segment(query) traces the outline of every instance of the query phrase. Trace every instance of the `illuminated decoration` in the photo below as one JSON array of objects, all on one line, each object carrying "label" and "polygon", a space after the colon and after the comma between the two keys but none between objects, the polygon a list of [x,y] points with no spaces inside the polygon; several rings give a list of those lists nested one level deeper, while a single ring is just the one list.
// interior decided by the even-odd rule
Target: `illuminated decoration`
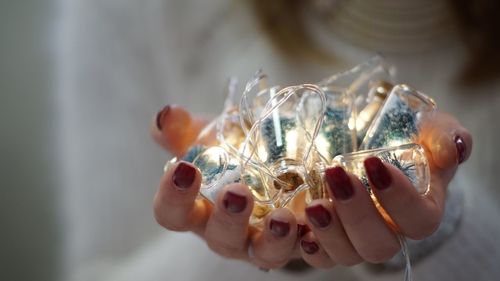
[{"label": "illuminated decoration", "polygon": [[422,122],[428,115],[436,109],[435,102],[430,98],[406,85],[397,85],[392,89],[391,93],[386,100],[383,106],[379,111],[367,131],[363,141],[360,146],[360,149],[369,149],[395,146],[406,143],[417,142]]},{"label": "illuminated decoration", "polygon": [[[348,71],[334,75],[317,83],[285,87],[277,86],[268,87],[267,76],[260,71],[246,84],[241,96],[237,96],[236,81],[232,78],[228,84],[223,113],[203,130],[195,144],[182,159],[192,163],[200,170],[202,177],[200,195],[213,203],[224,186],[231,183],[245,183],[253,194],[255,205],[250,221],[253,225],[262,226],[263,218],[273,209],[282,207],[301,208],[313,200],[326,197],[325,185],[322,178],[324,169],[333,165],[340,165],[360,178],[370,190],[362,163],[367,156],[376,156],[402,170],[419,191],[426,192],[429,186],[429,169],[423,149],[417,145],[404,145],[416,142],[423,117],[436,107],[431,99],[405,85],[393,85],[393,70],[377,57]],[[174,163],[179,160],[175,158],[168,163]]]},{"label": "illuminated decoration", "polygon": [[[409,143],[401,145],[385,148],[380,148],[349,153],[336,156],[333,160],[333,165],[341,166],[345,169],[358,177],[368,190],[370,186],[364,167],[364,160],[369,157],[377,157],[383,161],[392,165],[400,170],[405,175],[420,194],[425,194],[429,188],[430,170],[426,158],[424,149],[420,145],[413,143]],[[374,196],[371,197],[376,200]]]},{"label": "illuminated decoration", "polygon": [[[200,195],[211,202],[215,201],[223,187],[231,183],[242,183],[248,186],[254,198],[254,207],[250,220],[251,225],[262,227],[264,217],[275,208],[287,207],[299,213],[312,200],[328,197],[323,178],[325,168],[337,165],[359,177],[370,193],[370,186],[363,164],[365,157],[375,156],[401,170],[420,193],[424,195],[430,188],[430,171],[424,149],[418,143],[423,119],[437,107],[431,99],[406,85],[394,83],[393,69],[377,57],[348,71],[334,75],[317,83],[285,87],[277,86],[267,87],[267,76],[259,71],[246,85],[240,97],[237,96],[235,79],[230,80],[222,114],[203,130],[195,144],[181,160],[193,163],[200,170],[202,177]],[[404,236],[398,235],[407,261],[405,280],[411,280],[410,267]],[[375,196],[371,194],[375,204],[388,223],[397,231],[397,227],[380,205]],[[175,158],[168,162],[165,168],[179,160]]]}]

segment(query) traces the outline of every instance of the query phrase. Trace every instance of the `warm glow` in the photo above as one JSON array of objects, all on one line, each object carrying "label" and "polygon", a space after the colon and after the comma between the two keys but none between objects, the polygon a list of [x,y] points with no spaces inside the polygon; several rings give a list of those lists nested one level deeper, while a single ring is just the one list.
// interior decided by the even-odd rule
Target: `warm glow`
[{"label": "warm glow", "polygon": [[316,147],[321,154],[322,155],[328,159],[329,151],[331,143],[323,136],[322,135],[318,135],[315,141]]},{"label": "warm glow", "polygon": [[354,117],[352,117],[349,119],[348,126],[350,130],[352,130],[356,129],[356,123],[358,122],[356,122]]},{"label": "warm glow", "polygon": [[[280,118],[278,109],[276,108],[272,113],[273,122],[275,131],[276,141],[277,146],[279,147],[283,146],[282,140],[281,129],[281,120]],[[271,87],[270,91],[270,95],[272,107],[276,107],[276,99],[273,98],[276,94],[276,89]]]},{"label": "warm glow", "polygon": [[288,132],[287,131],[286,137],[287,151],[289,154],[288,158],[289,156],[293,157],[297,156],[295,154],[297,150],[297,140],[298,134],[296,130],[292,130]]},{"label": "warm glow", "polygon": [[398,140],[391,140],[388,145],[388,147],[396,147],[401,145],[409,143],[406,141],[404,141],[400,139]]}]

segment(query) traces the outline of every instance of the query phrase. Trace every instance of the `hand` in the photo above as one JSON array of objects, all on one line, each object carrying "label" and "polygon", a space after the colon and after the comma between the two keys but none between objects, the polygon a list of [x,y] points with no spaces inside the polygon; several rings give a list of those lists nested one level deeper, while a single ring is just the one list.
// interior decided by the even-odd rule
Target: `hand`
[{"label": "hand", "polygon": [[[248,260],[264,268],[278,268],[297,255],[295,244],[297,227],[295,216],[285,209],[278,209],[265,218],[265,230],[261,231],[247,225],[254,201],[245,186],[239,184],[227,186],[214,205],[196,198],[200,184],[200,173],[188,163],[179,163],[164,174],[155,201],[155,214],[159,223],[168,229],[179,231],[192,231],[204,238],[211,249],[226,257]],[[300,242],[300,255],[310,264],[316,267],[330,267],[336,264],[352,265],[365,261],[377,263],[389,260],[399,249],[399,243],[393,231],[380,214],[358,179],[339,168],[331,168],[326,173],[327,184],[331,187],[331,200],[325,199],[315,201],[306,209],[307,221],[313,231],[305,234]],[[471,136],[452,116],[437,112],[423,129],[421,143],[428,149],[432,175],[431,190],[424,196],[418,194],[405,176],[397,169],[375,158],[367,159],[365,163],[370,182],[379,201],[402,233],[410,238],[421,239],[431,234],[438,226],[442,216],[446,189],[458,165],[469,157],[472,146]],[[193,143],[200,129],[206,124],[205,120],[192,118],[186,111],[177,107],[170,107],[162,113],[152,128],[153,137],[163,146],[176,155],[182,155]],[[251,241],[254,255],[249,257],[248,246]],[[195,174],[186,178],[183,174]],[[155,124],[160,124],[160,131]]]},{"label": "hand", "polygon": [[[296,247],[298,226],[295,216],[287,209],[276,209],[265,217],[265,226],[263,230],[259,230],[249,225],[249,220],[253,207],[253,198],[248,188],[241,184],[232,184],[225,187],[213,205],[204,199],[197,198],[201,181],[201,174],[192,164],[180,161],[168,169],[163,175],[154,200],[154,212],[157,222],[167,229],[174,231],[191,231],[202,237],[213,251],[225,257],[245,260],[267,269],[282,267],[293,257],[299,257],[298,247]],[[194,118],[182,108],[174,106],[167,106],[158,115],[152,123],[151,132],[154,139],[162,146],[177,156],[182,156],[195,141],[200,131],[207,123],[207,119]],[[248,246],[252,244],[250,252]]]},{"label": "hand", "polygon": [[[376,263],[387,261],[399,251],[400,247],[395,233],[380,213],[358,178],[339,167],[333,167],[326,171],[325,176],[331,200],[323,199],[312,202],[306,209],[307,221],[313,231],[303,237],[301,241],[302,256],[311,266],[328,267],[335,264],[352,265],[365,261]],[[437,111],[425,123],[422,130],[420,142],[427,150],[431,173],[431,186],[429,192],[424,195],[420,195],[400,170],[375,158],[365,159],[365,169],[375,196],[401,233],[412,239],[424,239],[435,231],[441,222],[445,202],[447,187],[460,163],[464,162],[470,155],[472,147],[472,137],[453,116]]]}]

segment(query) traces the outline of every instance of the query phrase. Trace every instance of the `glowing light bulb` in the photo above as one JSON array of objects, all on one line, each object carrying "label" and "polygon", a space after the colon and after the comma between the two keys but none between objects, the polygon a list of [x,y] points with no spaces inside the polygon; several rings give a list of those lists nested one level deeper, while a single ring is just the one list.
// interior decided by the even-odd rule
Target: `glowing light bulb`
[{"label": "glowing light bulb", "polygon": [[[246,184],[251,191],[255,202],[250,223],[261,227],[266,214],[278,207],[302,208],[309,202],[326,196],[326,190],[322,175],[325,168],[333,163],[344,166],[355,174],[363,178],[362,160],[369,155],[376,155],[393,163],[400,163],[403,170],[419,190],[428,186],[428,166],[424,155],[418,145],[405,145],[417,135],[421,115],[427,112],[429,102],[420,94],[403,85],[395,87],[384,104],[384,99],[390,84],[379,82],[387,77],[385,69],[377,61],[330,78],[320,85],[308,84],[287,87],[267,86],[267,76],[259,72],[246,86],[239,103],[235,99],[235,84],[230,83],[223,113],[204,129],[183,160],[191,162],[200,170],[202,177],[200,195],[213,203],[225,185],[236,182]],[[357,150],[358,137],[366,132],[364,148],[370,150],[357,153],[350,153]],[[166,166],[175,163],[178,158],[174,158]],[[405,169],[411,164],[416,169]],[[413,119],[404,117],[411,113]],[[357,108],[361,108],[358,115]]]},{"label": "glowing light bulb", "polygon": [[403,144],[403,145],[359,151],[358,152],[343,154],[335,157],[332,161],[333,165],[337,165],[341,166],[346,170],[358,177],[368,190],[370,190],[370,184],[364,168],[364,160],[369,157],[378,157],[384,162],[391,164],[403,172],[403,174],[407,177],[418,192],[424,194],[428,191],[430,184],[430,171],[428,162],[423,148],[417,144]]},{"label": "glowing light bulb", "polygon": [[367,131],[364,139],[360,146],[362,150],[384,147],[388,147],[406,143],[413,143],[417,142],[423,119],[426,116],[436,109],[436,105],[432,99],[406,85],[396,85],[392,90],[384,104],[377,114]]}]

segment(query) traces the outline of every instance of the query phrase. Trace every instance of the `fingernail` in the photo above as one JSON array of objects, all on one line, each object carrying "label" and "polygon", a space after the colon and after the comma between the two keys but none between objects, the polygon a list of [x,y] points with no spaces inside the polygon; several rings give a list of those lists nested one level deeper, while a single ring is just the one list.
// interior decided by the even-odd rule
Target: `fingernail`
[{"label": "fingernail", "polygon": [[171,106],[170,105],[166,105],[163,109],[158,112],[156,118],[156,125],[158,129],[159,130],[161,131],[163,127],[164,118],[169,112],[171,108]]},{"label": "fingernail", "polygon": [[273,219],[271,219],[269,227],[272,234],[277,237],[286,237],[290,230],[290,224],[287,222],[280,221]]},{"label": "fingernail", "polygon": [[181,189],[186,189],[190,187],[193,183],[195,178],[196,170],[194,167],[184,162],[179,162],[173,174],[173,175],[172,179],[175,185]]},{"label": "fingernail", "polygon": [[378,157],[370,157],[364,160],[364,164],[366,173],[370,181],[376,188],[380,190],[384,190],[388,188],[391,184],[392,180],[391,176],[388,170],[382,162]]},{"label": "fingernail", "polygon": [[455,136],[454,141],[456,145],[457,152],[458,164],[464,163],[465,159],[466,145],[462,137],[458,136]]},{"label": "fingernail", "polygon": [[352,197],[354,193],[354,190],[349,177],[342,167],[334,167],[328,168],[325,172],[325,178],[335,198],[341,200],[346,200]]},{"label": "fingernail", "polygon": [[299,224],[296,226],[298,226],[297,231],[297,235],[300,239],[302,237],[310,231],[311,231],[308,225],[306,224]]},{"label": "fingernail", "polygon": [[316,227],[320,228],[324,228],[328,226],[330,224],[331,220],[331,216],[327,209],[321,205],[317,204],[319,205],[310,206],[305,209],[307,215],[309,219]]},{"label": "fingernail", "polygon": [[227,191],[223,199],[223,204],[225,209],[232,213],[239,213],[243,211],[246,207],[247,203],[246,197],[235,193],[230,191]]},{"label": "fingernail", "polygon": [[318,244],[316,242],[312,241],[301,240],[301,246],[304,251],[305,252],[310,255],[315,254],[317,251],[318,253],[319,248]]}]

